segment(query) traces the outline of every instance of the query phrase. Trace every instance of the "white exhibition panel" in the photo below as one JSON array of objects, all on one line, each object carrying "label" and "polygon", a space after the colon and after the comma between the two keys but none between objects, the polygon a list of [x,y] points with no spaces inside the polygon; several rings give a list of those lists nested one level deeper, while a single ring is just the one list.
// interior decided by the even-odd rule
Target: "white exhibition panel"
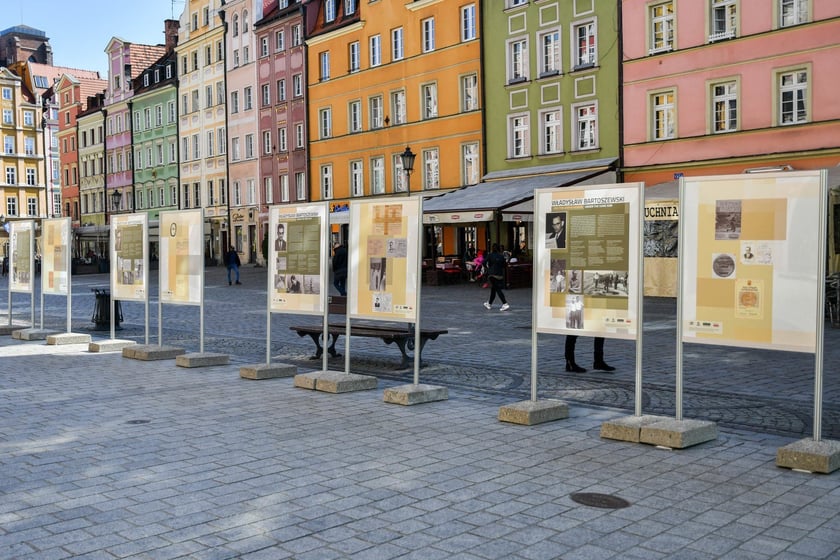
[{"label": "white exhibition panel", "polygon": [[34,240],[35,232],[34,221],[15,221],[10,223],[9,233],[10,239],[9,292],[34,294],[33,274],[34,270]]},{"label": "white exhibition panel", "polygon": [[160,302],[165,303],[196,305],[201,305],[203,300],[204,266],[204,253],[203,248],[204,228],[203,209],[164,211],[159,214],[160,232],[159,264],[160,290]]},{"label": "white exhibition panel", "polygon": [[71,231],[71,222],[69,217],[63,218],[45,219],[42,223],[43,231],[42,269],[42,294],[67,296],[69,292],[69,285],[70,271],[68,267],[69,263]]},{"label": "white exhibition panel", "polygon": [[146,301],[148,296],[148,268],[149,264],[148,213],[136,213],[134,214],[115,214],[111,216],[111,268],[111,289],[113,296],[116,300],[129,301]]}]

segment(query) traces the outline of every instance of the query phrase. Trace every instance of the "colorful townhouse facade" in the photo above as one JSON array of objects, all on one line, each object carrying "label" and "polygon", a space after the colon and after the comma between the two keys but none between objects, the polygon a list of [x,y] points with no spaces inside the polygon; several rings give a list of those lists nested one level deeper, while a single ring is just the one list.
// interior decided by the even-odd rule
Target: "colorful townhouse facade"
[{"label": "colorful townhouse facade", "polygon": [[80,213],[80,226],[76,232],[80,251],[83,256],[91,252],[101,256],[107,254],[107,241],[108,229],[105,224],[105,155],[105,96],[104,91],[87,98],[85,105],[77,116],[79,187]]},{"label": "colorful townhouse facade", "polygon": [[[434,193],[479,182],[481,176],[482,116],[479,94],[481,59],[479,25],[479,2],[463,2],[454,0],[406,2],[339,2],[327,0],[305,4],[309,107],[308,116],[311,196],[313,200],[345,200],[354,198],[419,192]],[[404,169],[401,155],[409,148],[416,156],[413,173],[409,176]],[[427,235],[432,248],[439,243]]]},{"label": "colorful townhouse facade", "polygon": [[[159,213],[164,210],[172,210],[178,208],[178,167],[177,62],[173,41],[165,54],[142,72],[134,81],[133,87],[134,95],[129,104],[132,115],[133,181],[134,206],[137,212],[147,212],[150,228],[150,255],[158,256]],[[177,20],[168,20],[168,24],[178,26]]]},{"label": "colorful townhouse facade", "polygon": [[840,53],[840,3],[830,0],[778,0],[754,2],[727,0],[634,2],[622,1],[623,51],[623,172],[626,180],[643,180],[649,186],[672,181],[677,177],[795,169],[813,169],[836,166],[840,160],[840,98],[837,94],[837,76]]},{"label": "colorful townhouse facade", "polygon": [[300,0],[271,0],[266,3],[263,18],[256,22],[257,48],[257,67],[256,90],[259,94],[259,174],[263,196],[260,208],[261,228],[266,229],[268,205],[304,202],[309,199],[308,172],[308,154],[304,140],[307,123],[307,91],[304,87],[298,96],[296,86],[303,83],[306,72],[305,45],[303,39],[303,10]]},{"label": "colorful townhouse facade", "polygon": [[205,246],[205,257],[208,262],[221,263],[225,250],[231,243],[227,160],[225,48],[225,14],[222,0],[186,0],[180,22],[176,54],[178,61],[178,119],[180,180],[179,209],[203,208],[209,231]]},{"label": "colorful townhouse facade", "polygon": [[258,105],[259,101],[256,74],[257,43],[254,22],[258,20],[255,0],[233,0],[225,3],[225,14],[227,25],[225,37],[227,57],[225,62],[227,91],[227,134],[229,141],[228,166],[230,193],[230,212],[232,232],[232,243],[238,252],[243,263],[264,263],[260,249],[260,222],[259,159],[263,149],[258,142]]}]

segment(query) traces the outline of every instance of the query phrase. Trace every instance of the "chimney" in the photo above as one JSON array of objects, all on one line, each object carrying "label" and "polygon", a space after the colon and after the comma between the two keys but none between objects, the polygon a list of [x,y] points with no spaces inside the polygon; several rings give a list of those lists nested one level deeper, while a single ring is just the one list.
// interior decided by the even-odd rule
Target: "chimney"
[{"label": "chimney", "polygon": [[179,20],[172,19],[168,19],[164,21],[165,27],[165,46],[167,52],[171,52],[177,46],[179,26],[180,25]]}]

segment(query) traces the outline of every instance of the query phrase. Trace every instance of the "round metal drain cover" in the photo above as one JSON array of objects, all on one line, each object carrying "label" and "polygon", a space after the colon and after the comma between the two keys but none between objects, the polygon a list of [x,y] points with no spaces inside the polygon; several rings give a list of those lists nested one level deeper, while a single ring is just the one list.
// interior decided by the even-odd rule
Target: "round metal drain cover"
[{"label": "round metal drain cover", "polygon": [[617,509],[627,507],[631,505],[628,501],[618,497],[606,494],[594,493],[574,493],[569,496],[575,502],[586,506],[610,509]]},{"label": "round metal drain cover", "polygon": [[146,424],[151,422],[151,420],[145,419],[136,419],[134,420],[130,420],[125,423],[132,425]]}]

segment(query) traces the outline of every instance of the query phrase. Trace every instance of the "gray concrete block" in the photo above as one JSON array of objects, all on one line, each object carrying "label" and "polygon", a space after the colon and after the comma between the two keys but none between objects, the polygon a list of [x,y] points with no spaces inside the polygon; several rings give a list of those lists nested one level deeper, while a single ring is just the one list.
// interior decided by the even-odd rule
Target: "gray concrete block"
[{"label": "gray concrete block", "polygon": [[614,419],[602,423],[600,433],[601,438],[618,440],[632,442],[636,443],[640,442],[641,427],[670,419],[664,416],[645,415],[639,416],[628,416]]},{"label": "gray concrete block", "polygon": [[294,386],[300,388],[313,389],[319,391],[333,393],[341,393],[375,389],[379,380],[375,377],[356,374],[331,371],[317,371],[296,375],[294,379]]},{"label": "gray concrete block", "polygon": [[257,380],[275,378],[286,378],[295,376],[297,372],[297,366],[286,364],[278,363],[264,364],[253,364],[240,367],[240,377],[244,379]]},{"label": "gray concrete block", "polygon": [[448,400],[448,390],[446,387],[421,384],[409,384],[385,389],[383,396],[384,402],[388,403],[406,405],[411,405],[444,400]]},{"label": "gray concrete block", "polygon": [[145,361],[150,361],[171,359],[186,353],[185,349],[165,345],[161,346],[155,345],[134,345],[122,349],[123,357]]},{"label": "gray concrete block", "polygon": [[527,400],[500,407],[498,415],[499,421],[514,423],[524,425],[533,425],[568,418],[569,415],[568,406],[565,402],[552,399],[544,399],[535,401]]},{"label": "gray concrete block", "polygon": [[804,439],[792,443],[778,449],[776,463],[778,467],[795,469],[818,473],[828,474],[840,468],[840,442],[831,440],[814,441],[813,439]]},{"label": "gray concrete block", "polygon": [[37,340],[46,340],[48,336],[56,334],[58,331],[49,329],[31,328],[26,328],[13,331],[12,336],[13,339],[32,341]]},{"label": "gray concrete block", "polygon": [[123,356],[125,357],[125,349],[136,346],[136,342],[132,340],[116,339],[105,339],[103,340],[91,341],[88,346],[88,351],[94,353],[99,353],[121,351],[123,352]]},{"label": "gray concrete block", "polygon": [[326,371],[315,371],[295,375],[293,382],[294,387],[312,390],[316,390],[316,383],[318,378],[330,372]]},{"label": "gray concrete block", "polygon": [[676,449],[680,449],[717,439],[717,424],[709,421],[667,419],[641,427],[640,442]]},{"label": "gray concrete block", "polygon": [[14,321],[11,326],[6,323],[0,324],[0,335],[6,335],[4,336],[12,335],[15,331],[26,328],[31,327],[28,323],[26,324]]},{"label": "gray concrete block", "polygon": [[46,341],[47,345],[59,345],[82,344],[89,344],[91,341],[91,337],[89,334],[79,333],[68,333],[60,333],[48,336]]},{"label": "gray concrete block", "polygon": [[176,356],[176,366],[188,368],[206,367],[210,366],[227,365],[229,362],[229,354],[203,352],[201,353],[185,353]]}]

